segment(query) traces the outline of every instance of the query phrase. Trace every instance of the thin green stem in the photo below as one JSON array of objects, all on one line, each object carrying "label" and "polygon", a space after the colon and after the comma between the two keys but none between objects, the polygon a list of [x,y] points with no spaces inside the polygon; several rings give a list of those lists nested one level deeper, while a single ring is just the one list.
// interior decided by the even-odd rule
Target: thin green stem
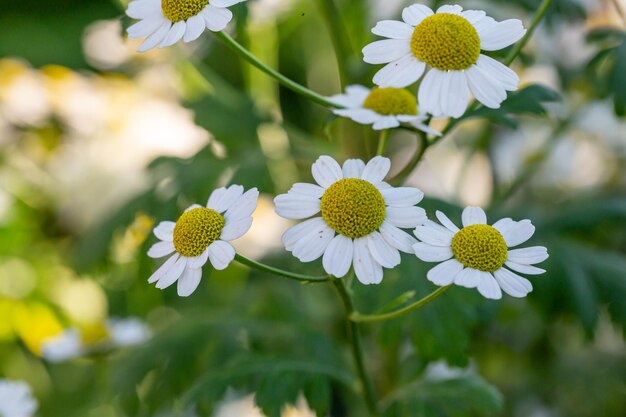
[{"label": "thin green stem", "polygon": [[431,144],[428,140],[424,132],[418,132],[419,147],[413,157],[401,171],[388,181],[393,185],[401,184],[413,171],[422,159],[427,149]]},{"label": "thin green stem", "polygon": [[333,0],[317,0],[328,26],[336,57],[339,74],[342,86],[346,85],[349,81],[347,60],[352,56],[352,49],[346,34],[347,31],[342,23],[338,8]]},{"label": "thin green stem", "polygon": [[275,70],[267,66],[229,35],[223,31],[216,33],[216,36],[222,40],[232,49],[252,65],[275,79],[281,84],[295,92],[307,98],[316,103],[326,107],[337,108],[343,107],[333,102],[327,98],[317,93],[286,77]]},{"label": "thin green stem", "polygon": [[[370,380],[364,366],[363,352],[359,327],[357,323],[349,319],[347,320],[348,332],[350,340],[351,349],[357,370],[358,375],[361,382],[365,402],[370,415],[374,417],[378,416],[378,409],[376,397]],[[345,307],[347,317],[350,318],[355,312],[354,306],[350,295],[342,280],[333,278],[332,282],[338,293]]]},{"label": "thin green stem", "polygon": [[451,285],[438,288],[438,289],[419,300],[405,307],[388,313],[368,315],[354,312],[350,315],[350,320],[357,322],[370,322],[383,321],[397,318],[422,307],[437,298],[451,287]]},{"label": "thin green stem", "polygon": [[254,269],[290,279],[305,283],[321,283],[330,281],[328,276],[312,276],[294,273],[270,266],[245,257],[239,254],[235,254],[235,260],[242,264]]},{"label": "thin green stem", "polygon": [[377,151],[377,155],[381,156],[385,155],[388,143],[388,140],[390,132],[388,129],[385,129],[380,132],[380,134]]}]

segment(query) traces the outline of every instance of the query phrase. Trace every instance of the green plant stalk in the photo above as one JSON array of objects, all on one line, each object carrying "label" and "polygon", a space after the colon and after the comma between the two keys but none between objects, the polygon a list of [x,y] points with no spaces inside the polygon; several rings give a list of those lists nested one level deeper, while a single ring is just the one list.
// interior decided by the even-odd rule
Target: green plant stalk
[{"label": "green plant stalk", "polygon": [[378,417],[378,409],[376,397],[373,388],[372,384],[365,369],[363,355],[360,332],[358,324],[349,318],[356,312],[351,298],[345,285],[341,279],[331,278],[332,282],[338,293],[345,307],[347,318],[348,336],[349,334],[352,355],[356,366],[359,379],[361,382],[363,394],[367,408],[371,417]]},{"label": "green plant stalk", "polygon": [[401,171],[388,181],[393,185],[398,185],[402,183],[412,172],[422,159],[427,149],[431,144],[428,140],[426,135],[423,131],[418,133],[419,145],[418,143],[419,148],[416,152],[413,157]]},{"label": "green plant stalk", "polygon": [[349,317],[352,322],[373,322],[391,320],[402,316],[415,310],[420,308],[434,300],[450,288],[451,284],[447,286],[441,287],[419,300],[405,307],[388,313],[368,315],[362,314],[354,311]]},{"label": "green plant stalk", "polygon": [[251,268],[256,269],[263,272],[267,272],[276,275],[308,284],[313,283],[321,283],[328,282],[330,278],[327,276],[312,276],[294,273],[270,266],[245,257],[237,253],[235,256],[236,261]]},{"label": "green plant stalk", "polygon": [[379,139],[377,151],[377,155],[382,156],[384,156],[386,152],[390,131],[387,129],[385,129],[381,131]]},{"label": "green plant stalk", "polygon": [[325,97],[309,89],[281,74],[277,71],[267,66],[229,35],[222,31],[215,34],[215,35],[227,44],[232,49],[248,62],[263,72],[277,80],[281,84],[295,92],[322,106],[333,108],[341,108],[343,107],[331,101]]},{"label": "green plant stalk", "polygon": [[338,8],[333,0],[316,0],[328,25],[331,39],[335,52],[339,74],[342,86],[345,86],[349,81],[347,60],[354,54],[347,37],[345,28],[342,23]]}]

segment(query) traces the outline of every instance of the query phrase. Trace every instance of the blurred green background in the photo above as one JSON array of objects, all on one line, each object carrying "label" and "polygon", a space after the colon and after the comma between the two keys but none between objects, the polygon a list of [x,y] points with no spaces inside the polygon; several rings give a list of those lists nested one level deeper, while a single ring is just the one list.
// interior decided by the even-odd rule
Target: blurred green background
[{"label": "blurred green background", "polygon": [[[208,32],[198,42],[140,54],[133,52],[139,43],[125,40],[122,31],[129,23],[118,2],[101,0],[3,1],[0,16],[0,318],[0,376],[27,381],[33,388],[43,417],[259,416],[248,395],[256,393],[256,402],[267,416],[363,416],[366,410],[355,392],[356,380],[346,340],[343,310],[331,287],[302,285],[233,265],[221,273],[205,268],[201,286],[189,299],[180,299],[172,288],[161,292],[145,282],[158,264],[145,256],[154,222],[174,219],[192,202],[203,202],[214,188],[231,182],[261,189],[262,195],[251,232],[235,243],[241,254],[295,271],[321,274],[321,262],[301,265],[281,248],[280,235],[291,224],[275,215],[271,198],[297,181],[310,181],[310,165],[319,155],[370,158],[376,145],[374,134],[282,88],[242,61]],[[486,206],[491,222],[501,217],[530,218],[538,229],[530,244],[548,246],[547,274],[531,277],[535,289],[526,299],[485,300],[472,290],[454,288],[429,306],[395,321],[364,325],[366,365],[374,379],[386,416],[496,416],[535,417],[626,416],[626,118],[626,22],[616,6],[626,7],[623,0],[555,0],[544,22],[513,67],[522,77],[522,87],[496,112],[479,109],[429,152],[407,183],[425,190],[428,213],[440,208],[457,221],[464,204]],[[233,7],[235,18],[228,28],[248,49],[282,73],[326,96],[338,93],[346,82],[368,85],[376,68],[361,62],[360,49],[375,38],[369,31],[379,19],[397,19],[408,0],[336,0],[334,11],[318,0],[251,0]],[[111,316],[142,318],[155,335],[140,347],[98,350],[71,361],[52,363],[42,358],[42,343],[65,329],[101,327]],[[358,310],[371,313],[407,291],[425,294],[436,288],[424,278],[429,266],[403,254],[403,263],[375,287],[353,286]],[[464,8],[481,8],[497,19],[519,18],[528,24],[540,0],[488,1],[463,0]],[[392,173],[400,171],[417,145],[409,133],[393,133],[391,140]],[[332,32],[328,18],[339,20],[341,33]],[[347,52],[335,56],[337,41]],[[445,120],[434,120],[433,127],[445,127]]]}]

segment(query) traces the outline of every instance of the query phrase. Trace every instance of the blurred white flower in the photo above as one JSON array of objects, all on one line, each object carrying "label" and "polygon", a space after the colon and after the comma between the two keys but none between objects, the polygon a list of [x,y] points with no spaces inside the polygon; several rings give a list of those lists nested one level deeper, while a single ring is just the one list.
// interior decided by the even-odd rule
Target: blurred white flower
[{"label": "blurred white flower", "polygon": [[32,417],[38,408],[38,402],[33,396],[31,389],[25,382],[19,381],[13,381],[5,379],[0,379],[0,417]]}]

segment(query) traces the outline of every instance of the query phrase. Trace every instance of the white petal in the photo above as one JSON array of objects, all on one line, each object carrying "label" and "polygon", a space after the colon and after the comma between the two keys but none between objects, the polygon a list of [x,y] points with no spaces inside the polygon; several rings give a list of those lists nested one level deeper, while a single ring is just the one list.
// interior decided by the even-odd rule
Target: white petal
[{"label": "white petal", "polygon": [[444,286],[452,284],[457,274],[461,272],[463,268],[462,264],[455,259],[450,259],[437,265],[427,272],[427,279],[433,283],[440,286]]},{"label": "white petal", "polygon": [[191,257],[187,259],[187,264],[188,268],[195,269],[199,269],[203,267],[206,263],[208,259],[208,247],[203,253],[195,257]]},{"label": "white petal", "polygon": [[403,252],[408,253],[413,253],[413,246],[417,241],[412,236],[386,221],[383,221],[379,229],[381,234],[386,241],[393,247]]},{"label": "white petal", "polygon": [[209,0],[209,4],[210,4],[216,7],[220,7],[222,8],[229,7],[235,4],[245,1],[246,0]]},{"label": "white petal", "polygon": [[[522,22],[517,19],[511,19],[500,22],[490,21],[489,24],[482,25],[477,27],[477,31],[480,38],[481,48],[482,50],[493,51],[502,49],[516,42],[523,37],[526,32]],[[480,23],[485,20],[484,18]]]},{"label": "white petal", "polygon": [[200,13],[204,18],[207,28],[210,30],[216,32],[223,30],[233,17],[232,13],[229,9],[217,7],[213,7],[210,3]]},{"label": "white petal", "polygon": [[358,108],[353,109],[339,109],[333,110],[333,113],[345,117],[349,118],[354,121],[361,124],[371,124],[379,120],[382,116],[372,110],[368,109]]},{"label": "white petal", "polygon": [[193,204],[187,208],[184,212],[187,212],[194,209],[198,208],[202,208],[202,206],[198,204]]},{"label": "white petal", "polygon": [[187,262],[187,258],[180,256],[172,266],[164,273],[156,283],[156,288],[160,289],[164,289],[172,285],[181,275],[185,269]]},{"label": "white petal", "polygon": [[297,242],[310,235],[320,233],[328,226],[321,217],[315,217],[317,218],[310,219],[296,225],[288,229],[282,236],[282,241],[287,251],[292,251]]},{"label": "white petal", "polygon": [[177,253],[175,253],[152,274],[147,282],[151,284],[157,281],[168,272],[181,256]]},{"label": "white petal", "polygon": [[475,64],[464,72],[467,75],[469,88],[472,93],[477,100],[487,107],[495,109],[499,108],[502,101],[504,101],[507,97],[506,91],[502,84],[495,78],[491,77]]},{"label": "white petal", "polygon": [[422,75],[426,67],[426,64],[420,61],[411,54],[407,54],[399,59],[389,63],[377,72],[373,78],[374,83],[382,87],[389,87],[404,88],[416,82]]},{"label": "white petal", "polygon": [[420,207],[412,206],[410,207],[387,207],[386,212],[386,221],[395,226],[401,228],[412,228],[423,224],[428,220],[424,209]]},{"label": "white petal", "polygon": [[162,42],[167,35],[172,25],[170,21],[164,18],[162,23],[160,27],[151,35],[143,42],[137,50],[139,52],[144,52],[149,50],[155,47]]},{"label": "white petal", "polygon": [[487,224],[487,218],[485,213],[480,207],[476,207],[468,206],[463,210],[462,217],[462,223],[464,227],[470,226],[476,224]]},{"label": "white petal", "polygon": [[234,202],[232,206],[228,209],[224,215],[225,221],[227,225],[231,221],[241,221],[249,218],[256,209],[258,202],[259,191],[255,188],[246,191],[246,192]]},{"label": "white petal", "polygon": [[466,19],[472,24],[474,24],[486,17],[486,13],[484,11],[480,10],[467,10],[460,13],[460,15]]},{"label": "white petal", "polygon": [[204,19],[201,15],[191,16],[187,21],[187,27],[183,39],[184,42],[190,42],[196,40],[203,32],[206,27],[206,23]]},{"label": "white petal", "polygon": [[375,185],[381,182],[388,173],[390,169],[391,164],[389,159],[385,157],[380,156],[376,156],[369,161],[366,165],[361,175],[361,179],[365,180]]},{"label": "white petal", "polygon": [[314,184],[304,183],[295,183],[292,187],[287,193],[291,195],[298,194],[309,197],[321,198],[325,192],[324,188]]},{"label": "white petal", "polygon": [[342,277],[346,275],[349,270],[352,263],[354,246],[352,239],[338,233],[330,242],[323,255],[323,267],[326,272],[336,277]]},{"label": "white petal", "polygon": [[396,266],[400,263],[401,259],[399,251],[391,246],[385,241],[380,233],[376,232],[373,232],[366,236],[368,246],[371,254],[375,261],[385,268],[392,268]]},{"label": "white petal", "polygon": [[162,241],[152,245],[147,254],[150,258],[160,258],[169,255],[175,251],[175,247],[171,241]]},{"label": "white petal", "polygon": [[197,269],[187,268],[180,277],[178,281],[177,288],[177,292],[179,296],[183,297],[187,297],[193,293],[197,288],[200,282],[202,273],[201,269]]},{"label": "white petal", "polygon": [[437,9],[436,13],[460,14],[463,10],[462,6],[458,5],[442,5]]},{"label": "white petal", "polygon": [[445,73],[434,68],[431,68],[427,73],[421,83],[418,92],[418,99],[420,111],[431,114],[435,117],[439,117],[443,115],[441,104],[441,93],[445,79]]},{"label": "white petal", "polygon": [[395,188],[392,188],[381,191],[383,197],[387,206],[396,207],[406,207],[418,204],[424,198],[424,193],[419,189],[411,187],[399,187]]},{"label": "white petal", "polygon": [[525,265],[509,261],[506,261],[504,264],[514,271],[521,273],[532,275],[538,275],[547,272],[543,269],[539,268],[529,265]]},{"label": "white petal", "polygon": [[549,256],[546,248],[541,246],[534,246],[525,248],[510,250],[508,252],[507,260],[515,263],[527,265],[531,265],[539,263],[545,261]]},{"label": "white petal", "polygon": [[222,213],[228,209],[234,204],[236,200],[242,196],[244,189],[244,187],[240,185],[232,185],[227,188],[222,187],[217,189],[212,192],[207,202],[206,207],[214,210],[218,212],[218,213]]},{"label": "white petal", "polygon": [[461,230],[441,211],[436,211],[436,216],[443,226],[444,226],[449,230],[454,233],[456,233]]},{"label": "white petal", "polygon": [[292,254],[302,262],[310,262],[315,260],[322,256],[335,235],[335,231],[326,225],[323,226],[317,233],[306,235],[293,246]]},{"label": "white petal", "polygon": [[501,289],[491,273],[482,274],[481,278],[481,282],[478,284],[477,288],[480,294],[489,299],[501,299],[502,295]]},{"label": "white petal", "polygon": [[413,245],[413,249],[416,256],[421,260],[427,262],[441,262],[450,259],[453,255],[451,248],[446,246],[435,246],[422,242],[418,242]]},{"label": "white petal", "polygon": [[365,87],[361,85],[351,85],[345,88],[346,94],[340,94],[329,97],[330,100],[347,108],[360,108],[363,104],[367,97],[371,93],[371,89]]},{"label": "white petal", "polygon": [[511,296],[519,298],[524,297],[533,289],[532,285],[530,281],[504,268],[501,268],[493,273],[495,278],[502,290]]},{"label": "white petal", "polygon": [[392,62],[406,55],[411,53],[410,44],[410,39],[387,39],[373,42],[365,46],[362,50],[364,56],[363,58],[366,63],[373,64],[379,64]]},{"label": "white petal", "polygon": [[394,116],[384,116],[379,119],[373,124],[372,128],[375,130],[381,130],[393,128],[398,127],[400,124],[396,117]]},{"label": "white petal", "polygon": [[509,230],[514,227],[517,222],[514,221],[510,218],[503,218],[494,223],[492,226],[493,227],[497,230],[504,236],[508,231]]},{"label": "white petal", "polygon": [[481,54],[478,59],[476,65],[487,74],[497,79],[506,91],[513,91],[517,90],[520,80],[518,75],[514,71],[498,61],[485,55]]},{"label": "white petal", "polygon": [[441,88],[440,98],[441,110],[443,115],[456,118],[462,117],[467,107],[469,94],[468,90],[467,79],[465,75],[462,71],[448,71],[443,73],[443,77],[444,81]]},{"label": "white petal", "polygon": [[232,245],[223,241],[219,240],[214,242],[209,246],[208,251],[209,259],[213,267],[217,270],[223,270],[231,263],[235,256],[235,251]]},{"label": "white petal", "polygon": [[127,29],[128,37],[134,39],[141,38],[149,35],[153,33],[159,29],[163,22],[163,18],[159,16],[155,16],[150,18],[146,18],[134,24]]},{"label": "white petal", "polygon": [[361,178],[361,176],[365,166],[365,164],[362,160],[358,159],[349,159],[344,162],[342,169],[343,177],[346,178]]},{"label": "white petal", "polygon": [[411,26],[403,22],[392,20],[384,20],[378,22],[375,27],[371,31],[372,33],[377,35],[392,39],[410,39],[412,36],[414,28]]},{"label": "white petal", "polygon": [[530,220],[521,220],[523,221],[516,222],[502,234],[503,237],[508,247],[513,247],[523,243],[527,241],[534,234],[535,228],[532,224]]},{"label": "white petal", "polygon": [[175,227],[175,222],[167,221],[162,221],[154,228],[153,232],[156,237],[163,241],[169,241],[169,242],[173,241],[173,231]]},{"label": "white petal", "polygon": [[320,156],[312,166],[312,175],[317,183],[324,188],[327,188],[335,182],[343,178],[343,174],[340,166],[334,159],[329,156]]},{"label": "white petal", "polygon": [[426,243],[436,246],[450,247],[454,233],[444,227],[439,225],[431,220],[427,220],[424,224],[416,227],[414,233],[418,239]]},{"label": "white petal", "polygon": [[382,282],[383,274],[382,266],[376,262],[370,253],[367,243],[366,238],[354,239],[353,267],[357,278],[361,283],[366,285],[373,284],[378,284]]},{"label": "white petal", "polygon": [[416,122],[418,121],[416,121],[410,122],[411,125],[420,130],[428,134],[429,134],[433,135],[437,137],[441,137],[442,133],[434,129],[433,129],[426,125],[422,123]]},{"label": "white petal", "polygon": [[428,7],[424,5],[418,4],[414,4],[414,5],[404,8],[402,13],[402,17],[405,22],[413,26],[417,26],[424,19],[434,14],[434,12]]},{"label": "white petal", "polygon": [[476,288],[480,283],[484,279],[488,279],[490,278],[482,275],[490,273],[476,270],[472,268],[464,268],[455,278],[454,283],[457,285],[468,288]]},{"label": "white petal", "polygon": [[250,215],[246,218],[242,219],[238,219],[235,221],[227,221],[223,229],[220,236],[220,240],[231,241],[239,238],[245,234],[250,228],[254,219]]},{"label": "white petal", "polygon": [[178,21],[172,25],[164,39],[160,45],[160,48],[168,47],[179,41],[183,36],[186,30],[186,25],[185,21]]},{"label": "white petal", "polygon": [[274,202],[276,207],[276,213],[280,216],[289,219],[304,219],[312,216],[316,214],[320,211],[320,198],[308,197],[298,194],[282,194],[274,198]]},{"label": "white petal", "polygon": [[158,0],[144,0],[142,1],[133,1],[128,4],[128,8],[126,10],[126,14],[130,17],[136,19],[143,19],[148,18],[154,16],[163,16],[161,5],[161,2]]}]

